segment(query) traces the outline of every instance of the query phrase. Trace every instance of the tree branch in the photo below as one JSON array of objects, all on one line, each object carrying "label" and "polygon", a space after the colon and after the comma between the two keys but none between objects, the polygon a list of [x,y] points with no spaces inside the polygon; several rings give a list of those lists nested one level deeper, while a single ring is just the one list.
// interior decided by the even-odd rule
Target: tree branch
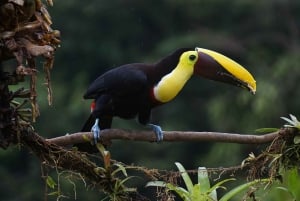
[{"label": "tree branch", "polygon": [[[278,135],[280,131],[261,135],[237,134],[232,133],[210,132],[199,132],[185,131],[187,132],[179,131],[164,131],[164,141],[170,142],[175,141],[201,141],[233,143],[246,144],[262,144],[272,142]],[[101,138],[104,142],[112,140],[123,140],[156,142],[156,137],[153,131],[137,131],[133,130],[113,129],[106,129],[101,132]],[[54,138],[47,139],[48,142],[63,146],[82,143],[93,140],[93,133],[89,132],[79,132],[77,133],[71,134]]]}]

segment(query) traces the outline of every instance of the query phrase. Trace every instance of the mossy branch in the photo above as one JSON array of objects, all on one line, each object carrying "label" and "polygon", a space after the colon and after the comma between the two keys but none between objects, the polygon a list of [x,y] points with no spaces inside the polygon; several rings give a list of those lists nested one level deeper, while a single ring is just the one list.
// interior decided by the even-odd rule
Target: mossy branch
[{"label": "mossy branch", "polygon": [[[246,143],[247,139],[249,143],[265,143],[269,142],[270,144],[263,153],[257,156],[249,153],[249,157],[244,160],[241,165],[229,168],[215,168],[211,170],[223,174],[226,172],[231,173],[239,171],[247,172],[246,176],[251,180],[264,178],[267,177],[273,179],[277,177],[280,167],[290,167],[295,165],[299,160],[296,153],[300,150],[293,144],[293,138],[299,134],[298,130],[293,128],[284,128],[276,132],[262,135],[257,139],[252,135],[248,135],[224,133],[202,132],[165,132],[165,141],[175,141],[180,139],[179,136],[186,141],[190,140],[201,139],[207,141],[237,143]],[[88,159],[85,154],[78,151],[76,149],[72,150],[65,149],[57,145],[66,145],[70,143],[80,143],[92,138],[92,133],[79,133],[46,140],[33,132],[28,133],[21,133],[21,143],[32,150],[43,162],[43,164],[73,171],[80,174],[85,178],[89,180],[92,184],[109,193],[114,185],[118,178],[107,177],[107,172],[98,170],[105,170],[102,168],[99,169],[96,164]],[[116,129],[108,129],[102,131],[102,137],[107,140],[115,139],[138,140],[155,141],[155,135],[150,131],[127,131]],[[134,169],[142,172],[157,179],[174,177],[173,172],[167,173],[159,170],[151,171],[145,168],[130,166],[130,169]],[[132,194],[123,196],[131,200],[149,200],[136,192],[132,192]],[[223,137],[228,134],[232,139]],[[205,138],[198,136],[207,136]],[[124,165],[125,169],[128,166]]]}]

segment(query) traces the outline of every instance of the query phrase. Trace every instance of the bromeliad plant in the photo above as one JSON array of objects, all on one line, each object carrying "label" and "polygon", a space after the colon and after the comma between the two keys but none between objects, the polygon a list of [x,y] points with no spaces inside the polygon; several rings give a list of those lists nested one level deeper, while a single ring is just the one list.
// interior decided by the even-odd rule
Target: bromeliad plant
[{"label": "bromeliad plant", "polygon": [[[235,178],[231,178],[223,180],[219,182],[211,187],[207,170],[205,167],[198,167],[198,183],[194,184],[193,185],[192,181],[184,167],[180,163],[176,162],[175,164],[180,172],[182,178],[186,186],[186,189],[182,187],[169,183],[162,181],[152,181],[147,183],[146,187],[159,187],[166,188],[170,191],[174,191],[182,200],[187,201],[218,201],[217,194],[217,189],[221,188],[226,189],[223,185],[226,182],[235,180]],[[219,199],[219,201],[227,201],[229,200],[241,192],[247,190],[248,188],[257,184],[270,182],[270,179],[257,179],[238,186],[234,188],[228,192]]]},{"label": "bromeliad plant", "polygon": [[[294,115],[290,114],[290,119],[286,117],[281,117],[281,119],[285,120],[287,123],[283,126],[289,128],[294,128],[300,130],[300,122]],[[294,138],[294,144],[300,144],[300,136],[298,135],[297,134]]]},{"label": "bromeliad plant", "polygon": [[205,167],[199,167],[198,170],[198,183],[194,184],[193,184],[191,179],[185,169],[180,163],[176,162],[175,164],[180,172],[182,178],[186,186],[186,189],[175,185],[171,183],[167,183],[163,181],[152,181],[147,183],[146,187],[152,186],[155,187],[161,187],[166,188],[170,191],[174,191],[182,200],[187,201],[195,201],[193,200],[201,201],[205,201],[209,200],[213,201],[217,201],[217,194],[216,189],[221,188],[226,188],[220,185],[228,181],[235,180],[234,178],[227,179],[220,182],[211,187],[208,175],[208,173]]},{"label": "bromeliad plant", "polygon": [[287,127],[296,128],[300,130],[300,123],[298,119],[294,115],[290,114],[290,119],[286,117],[281,117],[281,119],[285,120],[287,123],[283,126]]}]

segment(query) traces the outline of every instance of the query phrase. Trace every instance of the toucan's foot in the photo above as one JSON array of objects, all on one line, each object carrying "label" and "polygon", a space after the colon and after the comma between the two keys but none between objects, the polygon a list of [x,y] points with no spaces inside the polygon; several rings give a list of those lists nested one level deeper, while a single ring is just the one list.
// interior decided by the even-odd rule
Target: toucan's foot
[{"label": "toucan's foot", "polygon": [[158,142],[164,141],[163,140],[163,132],[160,126],[152,124],[148,124],[155,133],[157,141]]},{"label": "toucan's foot", "polygon": [[100,138],[100,129],[98,125],[99,120],[98,117],[95,121],[95,123],[92,128],[91,131],[92,133],[93,131],[93,141],[95,145],[96,145],[98,141]]}]

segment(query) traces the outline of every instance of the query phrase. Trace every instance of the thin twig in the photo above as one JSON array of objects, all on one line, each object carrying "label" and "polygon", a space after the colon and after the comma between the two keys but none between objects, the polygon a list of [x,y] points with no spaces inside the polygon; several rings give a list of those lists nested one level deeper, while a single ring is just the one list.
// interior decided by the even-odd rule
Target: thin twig
[{"label": "thin twig", "polygon": [[[229,143],[248,144],[263,144],[271,142],[278,136],[279,131],[271,133],[260,135],[238,134],[231,133],[211,132],[199,132],[185,131],[187,132],[179,131],[164,131],[164,141],[168,142],[175,141],[198,141],[221,142]],[[151,142],[156,142],[156,138],[155,134],[151,131],[138,131],[134,130],[112,129],[101,130],[101,137],[103,141],[118,140],[146,141]],[[61,146],[65,146],[74,144],[83,143],[93,139],[93,133],[89,132],[80,132],[76,133],[49,139],[47,141]]]}]

